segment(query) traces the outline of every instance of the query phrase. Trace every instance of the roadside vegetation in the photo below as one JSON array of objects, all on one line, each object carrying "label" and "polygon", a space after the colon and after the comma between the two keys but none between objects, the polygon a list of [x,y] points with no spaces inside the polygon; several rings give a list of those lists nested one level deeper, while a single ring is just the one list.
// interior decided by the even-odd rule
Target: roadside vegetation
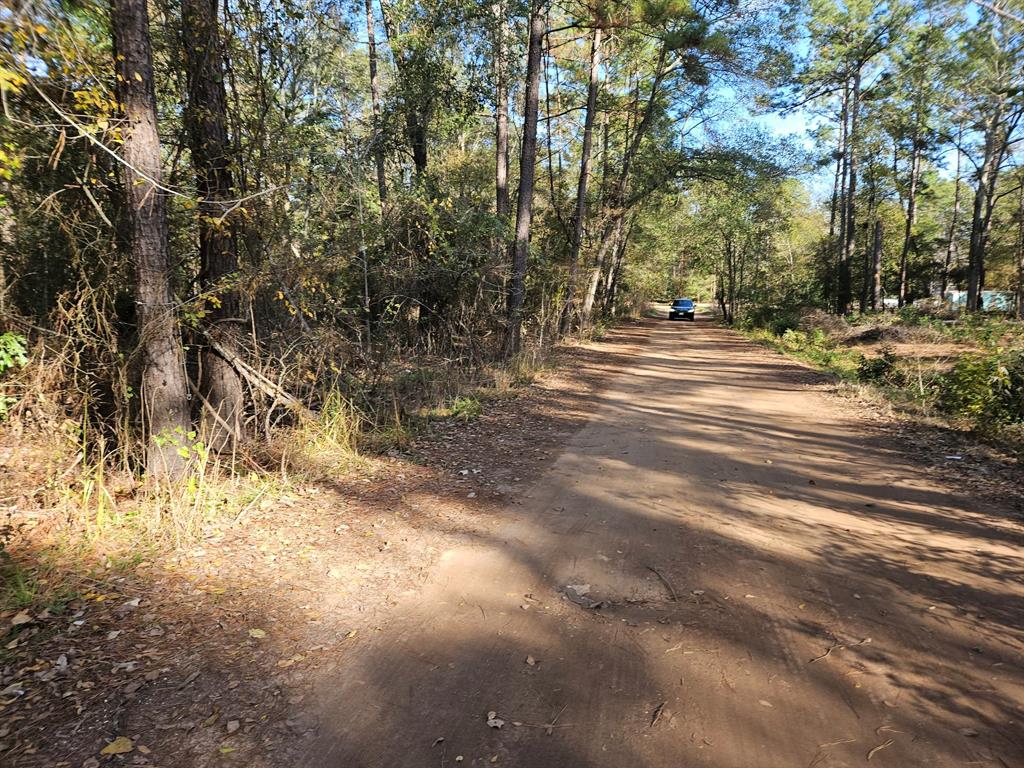
[{"label": "roadside vegetation", "polygon": [[[661,297],[687,295],[718,307],[725,321],[852,381],[868,382],[919,409],[1002,439],[1020,439],[1024,377],[1020,319],[1024,314],[1024,6],[1019,2],[784,2],[658,0],[579,2],[439,0],[181,0],[39,1],[8,3],[0,12],[0,507],[0,690],[20,684],[40,622],[106,599],[102,588],[156,560],[243,529],[257,513],[344,479],[381,472],[435,427],[470,426],[518,395],[557,359],[558,346],[585,342]],[[764,119],[766,112],[797,118],[791,136]]]},{"label": "roadside vegetation", "polygon": [[1024,447],[1024,335],[1019,322],[1002,317],[968,316],[961,318],[939,318],[911,308],[896,313],[855,315],[843,319],[820,312],[808,312],[795,327],[778,333],[775,329],[749,326],[743,329],[750,338],[836,376],[842,382],[859,387],[867,387],[912,416],[943,421],[959,428],[971,430],[1018,454]]}]

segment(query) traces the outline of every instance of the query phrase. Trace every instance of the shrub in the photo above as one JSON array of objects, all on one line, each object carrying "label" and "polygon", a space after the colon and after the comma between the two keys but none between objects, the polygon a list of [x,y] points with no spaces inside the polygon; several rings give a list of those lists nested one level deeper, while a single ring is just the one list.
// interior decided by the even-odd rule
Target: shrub
[{"label": "shrub", "polygon": [[881,348],[879,357],[870,358],[862,356],[857,369],[857,377],[860,381],[894,387],[902,387],[906,385],[906,375],[898,366],[898,358],[893,347],[888,346]]},{"label": "shrub", "polygon": [[479,401],[475,397],[467,396],[455,398],[451,406],[451,413],[452,417],[467,422],[474,420],[482,414],[482,407]]},{"label": "shrub", "polygon": [[[25,366],[28,361],[26,343],[26,339],[22,336],[9,332],[0,334],[0,376],[6,374],[9,370]],[[17,402],[16,398],[0,390],[0,421],[5,420],[11,407]]]},{"label": "shrub", "polygon": [[995,430],[1014,424],[1024,423],[1024,352],[1018,351],[1008,353],[1001,350],[992,353],[963,355],[949,372],[939,377],[936,383],[938,404],[943,411],[957,418],[965,419],[978,428],[986,431]]}]

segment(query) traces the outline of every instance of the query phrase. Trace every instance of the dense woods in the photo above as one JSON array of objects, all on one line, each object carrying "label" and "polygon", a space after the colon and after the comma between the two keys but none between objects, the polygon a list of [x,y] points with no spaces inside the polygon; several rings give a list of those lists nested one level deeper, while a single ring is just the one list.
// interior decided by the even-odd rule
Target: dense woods
[{"label": "dense woods", "polygon": [[341,402],[370,426],[401,425],[425,380],[450,379],[497,364],[514,367],[542,347],[683,292],[717,307],[726,322],[793,328],[808,307],[845,315],[928,304],[932,310],[1024,312],[1024,171],[1019,164],[1024,112],[1024,6],[1018,2],[792,2],[653,0],[583,3],[384,0],[347,3],[281,0],[113,0],[110,5],[43,0],[12,4],[0,14],[4,111],[0,127],[0,291],[7,381],[3,417],[51,425],[67,421],[86,458],[156,477],[180,475],[203,451],[229,453]]}]

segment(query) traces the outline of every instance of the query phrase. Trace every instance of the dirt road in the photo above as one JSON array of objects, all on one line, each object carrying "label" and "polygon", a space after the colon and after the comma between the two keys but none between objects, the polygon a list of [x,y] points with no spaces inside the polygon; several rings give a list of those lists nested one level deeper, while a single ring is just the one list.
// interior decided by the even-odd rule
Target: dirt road
[{"label": "dirt road", "polygon": [[568,441],[554,465],[505,514],[495,534],[446,553],[423,591],[405,596],[388,622],[344,658],[323,688],[319,733],[301,764],[326,768],[473,766],[552,768],[644,766],[738,768],[816,766],[1024,766],[1024,535],[1006,512],[929,483],[924,472],[809,383],[807,371],[703,320],[694,324],[651,321],[644,324],[645,343],[611,348],[617,373],[592,404],[592,419]]}]

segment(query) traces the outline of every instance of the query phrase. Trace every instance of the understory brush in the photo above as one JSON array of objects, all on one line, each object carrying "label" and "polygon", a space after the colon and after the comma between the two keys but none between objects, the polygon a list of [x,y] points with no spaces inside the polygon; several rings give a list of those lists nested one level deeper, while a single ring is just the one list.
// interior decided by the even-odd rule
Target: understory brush
[{"label": "understory brush", "polygon": [[971,316],[957,317],[927,313],[911,306],[894,313],[873,313],[842,318],[819,311],[805,312],[797,329],[788,328],[777,334],[773,328],[755,327],[744,331],[751,339],[810,364],[854,386],[871,388],[891,403],[925,417],[939,417],[952,424],[993,439],[1010,450],[1019,451],[1024,444],[1024,333],[1021,322],[998,316]]},{"label": "understory brush", "polygon": [[7,525],[0,533],[0,610],[58,603],[93,578],[106,578],[154,555],[220,536],[255,510],[277,505],[297,490],[350,475],[375,474],[385,467],[376,457],[405,451],[437,421],[471,422],[482,417],[492,401],[515,397],[551,365],[551,347],[529,346],[511,360],[479,360],[397,350],[377,361],[330,358],[326,341],[265,366],[263,378],[281,391],[251,392],[246,414],[246,438],[227,451],[213,451],[201,425],[193,431],[154,436],[185,459],[186,471],[180,479],[157,483],[140,476],[139,440],[132,411],[136,400],[126,387],[112,394],[106,384],[124,384],[121,374],[100,380],[90,374],[100,357],[83,358],[80,344],[74,356],[37,341],[34,347],[18,336],[16,344],[5,341],[0,370],[5,421],[0,439],[0,501],[10,512]]}]

